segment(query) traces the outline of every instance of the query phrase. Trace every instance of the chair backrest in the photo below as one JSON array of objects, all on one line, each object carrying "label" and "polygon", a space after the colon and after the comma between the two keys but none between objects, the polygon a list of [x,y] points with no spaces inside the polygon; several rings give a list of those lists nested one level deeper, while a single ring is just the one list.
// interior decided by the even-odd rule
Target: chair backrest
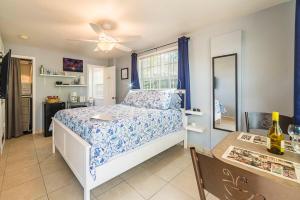
[{"label": "chair backrest", "polygon": [[221,199],[232,200],[257,200],[270,199],[274,200],[285,199],[296,199],[298,198],[297,194],[292,194],[291,190],[287,188],[283,189],[281,184],[276,183],[270,179],[254,174],[250,172],[226,163],[219,160],[214,157],[212,157],[198,153],[196,151],[194,147],[190,149],[199,192],[201,200],[206,200],[204,189],[205,189],[212,194]]},{"label": "chair backrest", "polygon": [[[272,115],[271,113],[253,112],[245,112],[245,119],[247,132],[250,132],[250,129],[258,129],[269,130],[270,127],[271,129],[272,123]],[[287,134],[288,132],[288,126],[294,122],[293,118],[288,116],[280,115],[280,121],[279,121],[281,129],[282,129],[283,133]]]}]

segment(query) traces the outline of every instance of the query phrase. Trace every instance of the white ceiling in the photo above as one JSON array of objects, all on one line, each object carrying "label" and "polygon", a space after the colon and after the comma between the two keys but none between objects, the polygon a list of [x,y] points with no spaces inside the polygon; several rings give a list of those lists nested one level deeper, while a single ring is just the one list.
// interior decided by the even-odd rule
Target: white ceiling
[{"label": "white ceiling", "polygon": [[[100,21],[107,20],[113,21],[117,24],[116,29],[110,33],[120,35],[140,35],[140,38],[126,44],[133,49],[138,50],[153,47],[164,42],[174,40],[179,36],[193,31],[204,26],[245,15],[250,14],[286,1],[288,0],[0,0],[0,30],[4,42],[29,45],[45,48],[58,49],[85,55],[90,57],[103,58],[117,57],[125,53],[114,49],[111,53],[97,52],[92,52],[96,44],[89,44],[77,42],[72,42],[65,40],[74,38],[89,39],[96,39],[97,37],[87,23],[93,22],[96,23]],[[17,36],[20,34],[25,34],[29,36],[28,40],[22,40]]]}]

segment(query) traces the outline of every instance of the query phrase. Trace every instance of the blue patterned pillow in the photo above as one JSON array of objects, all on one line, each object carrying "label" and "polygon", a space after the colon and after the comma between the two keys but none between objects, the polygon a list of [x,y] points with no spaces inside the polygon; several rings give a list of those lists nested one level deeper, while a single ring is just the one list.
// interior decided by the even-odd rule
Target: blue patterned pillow
[{"label": "blue patterned pillow", "polygon": [[138,107],[150,108],[155,109],[160,109],[164,110],[172,108],[172,109],[176,107],[177,106],[176,96],[174,101],[171,107],[172,98],[174,94],[168,91],[158,90],[139,90],[137,91],[130,91],[127,95],[122,103],[123,104]]},{"label": "blue patterned pillow", "polygon": [[177,109],[179,110],[181,107],[181,103],[182,99],[181,98],[178,94],[174,93],[173,92],[170,104],[170,109],[174,109],[178,110]]},{"label": "blue patterned pillow", "polygon": [[139,91],[134,91],[130,90],[123,101],[122,104],[132,106],[138,97],[139,93]]}]

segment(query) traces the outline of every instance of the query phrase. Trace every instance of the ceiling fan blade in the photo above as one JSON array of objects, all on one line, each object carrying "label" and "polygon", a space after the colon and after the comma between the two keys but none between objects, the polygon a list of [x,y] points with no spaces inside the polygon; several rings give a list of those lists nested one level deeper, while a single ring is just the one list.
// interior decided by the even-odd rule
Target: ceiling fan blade
[{"label": "ceiling fan blade", "polygon": [[123,45],[122,45],[118,43],[116,43],[115,48],[116,48],[123,51],[130,52],[132,51],[132,49]]},{"label": "ceiling fan blade", "polygon": [[113,35],[116,39],[122,43],[130,42],[143,38],[139,35],[126,36],[122,35],[124,36],[119,35],[121,36],[116,35],[116,36]]},{"label": "ceiling fan blade", "polygon": [[90,27],[98,34],[99,34],[103,31],[100,25],[92,23],[89,23]]},{"label": "ceiling fan blade", "polygon": [[98,40],[94,40],[84,39],[66,39],[70,41],[81,42],[85,42],[96,43],[100,42]]}]

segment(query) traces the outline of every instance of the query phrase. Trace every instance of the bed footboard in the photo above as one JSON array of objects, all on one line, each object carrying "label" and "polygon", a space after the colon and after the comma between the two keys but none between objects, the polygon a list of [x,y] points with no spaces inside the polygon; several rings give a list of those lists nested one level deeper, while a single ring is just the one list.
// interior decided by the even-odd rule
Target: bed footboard
[{"label": "bed footboard", "polygon": [[55,146],[59,152],[60,152],[64,159],[71,169],[78,180],[84,188],[84,200],[90,200],[90,183],[92,182],[91,177],[89,173],[89,159],[90,145],[86,141],[82,139],[63,124],[57,120],[53,118],[53,153],[55,153]]},{"label": "bed footboard", "polygon": [[68,165],[83,187],[84,189],[84,200],[90,200],[90,190],[98,186],[133,167],[162,152],[163,151],[183,141],[186,147],[186,130],[184,129],[164,136],[146,144],[112,160],[104,165],[97,167],[96,172],[96,180],[93,180],[89,172],[90,152],[91,145],[89,144],[79,136],[59,121],[53,118],[53,154],[56,148],[59,151]]}]

